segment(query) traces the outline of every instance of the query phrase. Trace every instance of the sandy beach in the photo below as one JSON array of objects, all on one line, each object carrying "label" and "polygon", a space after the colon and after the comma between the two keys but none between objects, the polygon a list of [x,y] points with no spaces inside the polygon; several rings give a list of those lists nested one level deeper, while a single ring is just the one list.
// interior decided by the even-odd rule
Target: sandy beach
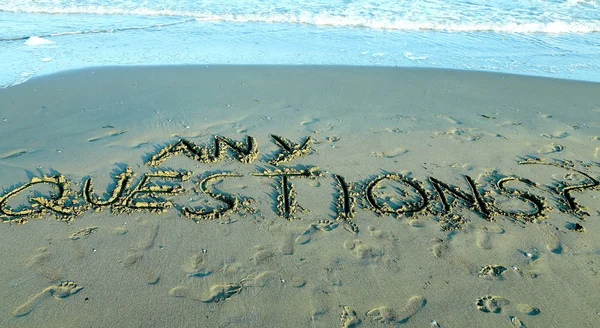
[{"label": "sandy beach", "polygon": [[313,66],[168,66],[92,68],[43,76],[0,91],[0,219],[0,327],[100,327],[105,326],[166,327],[594,327],[600,319],[600,117],[600,84],[504,74],[438,69]]}]

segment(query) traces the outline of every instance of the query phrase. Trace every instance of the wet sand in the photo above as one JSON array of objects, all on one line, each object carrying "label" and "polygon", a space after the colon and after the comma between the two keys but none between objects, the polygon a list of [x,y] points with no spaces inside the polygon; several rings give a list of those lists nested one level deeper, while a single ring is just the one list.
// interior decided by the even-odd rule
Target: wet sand
[{"label": "wet sand", "polygon": [[0,91],[0,246],[0,326],[15,327],[49,326],[314,327],[593,327],[600,318],[600,211],[600,84],[489,73],[428,69],[339,67],[216,66],[100,68],[66,72],[35,79]]}]

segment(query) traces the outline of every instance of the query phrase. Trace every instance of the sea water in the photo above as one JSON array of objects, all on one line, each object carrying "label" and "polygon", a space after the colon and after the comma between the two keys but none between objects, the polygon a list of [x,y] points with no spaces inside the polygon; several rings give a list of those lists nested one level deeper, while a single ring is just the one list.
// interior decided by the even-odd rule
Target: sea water
[{"label": "sea water", "polygon": [[357,0],[212,0],[206,1],[182,0],[0,0],[0,86],[4,87],[25,81],[31,77],[68,69],[107,65],[215,64],[294,64],[359,65],[412,67],[432,67],[492,71],[583,80],[600,82],[600,0],[383,0],[379,1]]}]

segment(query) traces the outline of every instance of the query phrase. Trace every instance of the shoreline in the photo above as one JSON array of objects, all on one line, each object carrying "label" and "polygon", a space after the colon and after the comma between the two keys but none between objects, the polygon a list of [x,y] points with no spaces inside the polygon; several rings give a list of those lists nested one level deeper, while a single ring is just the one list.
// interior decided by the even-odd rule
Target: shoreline
[{"label": "shoreline", "polygon": [[24,82],[6,87],[4,89],[11,88],[30,81],[35,81],[38,79],[53,78],[55,76],[82,73],[87,71],[118,70],[123,69],[127,70],[154,69],[177,69],[190,68],[194,69],[211,68],[250,68],[259,69],[264,68],[295,69],[299,68],[316,69],[325,69],[329,68],[336,69],[394,70],[419,71],[434,73],[436,72],[441,73],[471,74],[494,75],[507,77],[522,78],[529,78],[533,79],[592,84],[600,84],[600,81],[593,81],[560,77],[544,76],[520,73],[513,73],[496,71],[476,70],[457,68],[448,68],[413,66],[370,65],[332,64],[228,64],[175,64],[129,65],[110,65],[92,66],[80,68],[67,69],[56,72],[48,73],[33,77]]},{"label": "shoreline", "polygon": [[3,85],[0,90],[11,88],[25,83],[39,79],[51,78],[54,76],[74,74],[78,72],[107,70],[122,69],[136,69],[147,68],[151,69],[172,68],[180,68],[184,67],[197,68],[235,67],[246,68],[250,67],[259,68],[277,67],[282,68],[321,68],[356,69],[380,69],[385,70],[394,69],[411,71],[414,70],[446,72],[462,73],[486,74],[510,77],[518,77],[545,80],[554,80],[570,82],[600,84],[600,81],[587,80],[583,79],[576,79],[565,77],[558,77],[530,74],[480,70],[474,70],[458,68],[445,68],[421,66],[402,66],[380,65],[370,65],[354,64],[356,65],[320,64],[217,64],[175,64],[177,65],[165,64],[141,65],[133,64],[135,65],[110,65],[92,66],[80,68],[72,68],[30,77],[23,81],[11,84]]}]

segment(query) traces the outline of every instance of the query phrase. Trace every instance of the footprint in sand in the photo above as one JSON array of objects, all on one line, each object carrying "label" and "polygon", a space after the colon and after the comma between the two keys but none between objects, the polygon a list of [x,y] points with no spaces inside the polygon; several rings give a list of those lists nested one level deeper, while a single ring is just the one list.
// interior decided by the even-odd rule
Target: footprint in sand
[{"label": "footprint in sand", "polygon": [[[451,139],[469,141],[476,141],[480,139],[484,136],[483,130],[475,128],[452,128],[444,132],[436,131],[433,135],[445,135],[451,138]],[[491,135],[490,132],[486,134]]]},{"label": "footprint in sand", "polygon": [[425,298],[419,295],[415,295],[408,300],[406,306],[401,311],[397,312],[390,308],[386,306],[379,307],[368,311],[366,315],[374,321],[387,324],[393,323],[397,323],[402,324],[407,322],[421,309],[425,306],[427,302]]},{"label": "footprint in sand", "polygon": [[188,277],[200,277],[200,278],[208,276],[212,274],[212,271],[205,268],[205,262],[207,254],[203,252],[198,252],[190,257],[184,266],[184,271]]},{"label": "footprint in sand", "polygon": [[541,312],[538,308],[533,306],[529,304],[520,303],[515,305],[515,310],[521,313],[526,315],[533,316],[537,315]]},{"label": "footprint in sand", "polygon": [[205,303],[218,303],[224,301],[237,294],[241,292],[243,287],[241,284],[235,283],[228,284],[223,284],[215,285],[211,286],[208,296],[200,300]]},{"label": "footprint in sand", "polygon": [[367,228],[370,233],[371,236],[380,240],[383,240],[388,241],[392,243],[396,243],[398,240],[390,231],[378,229],[377,228],[372,226],[368,226]]},{"label": "footprint in sand", "polygon": [[183,286],[178,286],[171,288],[168,293],[170,297],[181,298],[189,297],[189,290],[187,287]]},{"label": "footprint in sand", "polygon": [[396,148],[388,152],[379,152],[381,151],[375,152],[371,152],[371,156],[372,155],[379,158],[392,158],[396,157],[400,155],[408,152],[408,150],[404,148]]},{"label": "footprint in sand", "polygon": [[559,152],[563,150],[564,148],[562,145],[554,143],[550,143],[550,144],[545,145],[536,151],[540,154],[547,154]]},{"label": "footprint in sand", "polygon": [[128,269],[133,269],[138,272],[141,276],[148,284],[153,285],[158,283],[160,279],[160,275],[156,274],[152,269],[144,264],[142,260],[144,256],[143,252],[152,248],[158,233],[159,225],[155,223],[146,229],[145,234],[140,240],[137,248],[132,248],[132,252],[127,256],[123,262],[124,267]]},{"label": "footprint in sand", "polygon": [[[82,242],[93,234],[99,231],[99,228],[95,226],[91,226],[77,231],[71,234],[68,238],[72,240],[71,245],[74,251],[77,258],[81,259],[86,257],[88,251]],[[123,226],[115,228],[110,228],[102,231],[111,235],[119,236],[123,235],[127,233],[127,229]]]},{"label": "footprint in sand", "polygon": [[85,228],[71,234],[69,237],[72,240],[78,240],[88,236],[92,234],[97,231],[98,231],[99,228],[97,226],[93,226],[91,227]]},{"label": "footprint in sand", "polygon": [[143,253],[136,252],[127,256],[123,262],[124,267],[128,269],[134,269],[149,285],[153,285],[158,283],[161,277],[148,267],[142,263]]},{"label": "footprint in sand", "polygon": [[563,131],[559,131],[551,134],[541,134],[541,136],[550,139],[563,139],[569,136],[569,133]]},{"label": "footprint in sand", "polygon": [[476,239],[476,244],[479,248],[484,250],[488,250],[492,249],[492,234],[504,234],[504,229],[496,227],[494,228],[482,227],[477,230]]},{"label": "footprint in sand", "polygon": [[487,280],[491,280],[496,279],[500,280],[502,279],[502,275],[506,270],[507,272],[507,268],[503,266],[495,264],[489,264],[491,265],[487,265],[481,269],[478,275],[479,277]]},{"label": "footprint in sand", "polygon": [[118,136],[126,133],[128,131],[124,130],[119,131],[113,132],[112,132],[105,134],[101,136],[95,137],[88,139],[88,142],[93,142],[98,141],[102,139]]},{"label": "footprint in sand", "polygon": [[126,227],[122,226],[120,227],[112,228],[107,232],[110,234],[117,236],[121,236],[127,234],[128,230]]},{"label": "footprint in sand", "polygon": [[509,317],[511,324],[515,327],[527,327],[524,324],[518,317],[510,315]]},{"label": "footprint in sand", "polygon": [[356,311],[355,311],[351,308],[348,306],[344,306],[342,311],[340,320],[341,322],[341,327],[344,328],[348,328],[357,327],[361,322],[361,321],[358,317]]},{"label": "footprint in sand", "polygon": [[288,234],[284,236],[279,247],[279,250],[282,255],[293,255],[294,253],[295,239],[295,234],[291,233],[288,233]]},{"label": "footprint in sand", "polygon": [[[539,314],[540,312],[541,311],[537,308],[528,304],[517,304],[514,310],[524,315],[531,316],[535,316]],[[522,320],[516,316],[510,313],[509,318],[509,319],[511,323],[514,327],[526,327],[526,326]]]},{"label": "footprint in sand", "polygon": [[485,313],[501,313],[504,306],[508,305],[510,302],[506,299],[500,296],[489,296],[489,295],[476,300],[476,308],[481,311]]},{"label": "footprint in sand", "polygon": [[477,234],[476,240],[476,244],[479,248],[484,250],[488,250],[492,249],[492,243],[490,234],[484,229],[478,229]]},{"label": "footprint in sand", "polygon": [[555,254],[561,254],[562,252],[562,244],[559,238],[556,234],[553,233],[548,236],[548,239],[546,244],[546,248],[550,251]]},{"label": "footprint in sand", "polygon": [[35,272],[41,276],[51,281],[57,281],[62,279],[62,274],[59,269],[53,267],[48,264],[51,254],[46,247],[42,247],[37,250],[37,253],[26,260],[25,264],[27,268]]},{"label": "footprint in sand", "polygon": [[277,255],[273,252],[269,250],[265,249],[261,246],[257,246],[257,250],[254,254],[250,259],[255,266],[258,265],[262,264],[268,261],[276,256]]},{"label": "footprint in sand", "polygon": [[80,291],[83,287],[77,285],[76,283],[70,281],[47,287],[40,292],[33,296],[26,302],[14,310],[13,310],[12,314],[17,317],[23,316],[28,314],[34,309],[37,304],[49,296],[53,296],[57,299],[65,298],[74,294]]},{"label": "footprint in sand", "polygon": [[240,293],[245,287],[263,287],[270,281],[274,280],[273,276],[275,273],[271,271],[266,271],[256,275],[252,274],[241,280],[237,283],[216,284],[211,286],[207,295],[201,296],[192,295],[187,287],[181,286],[176,286],[169,291],[169,296],[180,298],[188,298],[206,303],[217,303],[222,302]]},{"label": "footprint in sand", "polygon": [[379,247],[364,243],[362,240],[356,239],[354,240],[348,240],[344,242],[344,248],[351,251],[363,264],[368,264],[380,261],[385,255],[384,249]]},{"label": "footprint in sand", "polygon": [[396,315],[392,309],[386,306],[381,306],[383,307],[376,308],[369,311],[365,314],[369,317],[374,321],[381,323],[388,324],[392,323],[396,321]]},{"label": "footprint in sand", "polygon": [[154,245],[155,240],[158,234],[159,225],[155,223],[150,225],[146,231],[144,237],[139,241],[138,250],[147,250],[153,247]]},{"label": "footprint in sand", "polygon": [[450,248],[448,242],[438,238],[434,238],[429,241],[429,243],[431,246],[431,250],[433,254],[436,258],[443,258],[450,250]]},{"label": "footprint in sand", "polygon": [[[476,308],[481,311],[485,313],[492,313],[511,312],[515,310],[520,313],[525,315],[532,316],[538,315],[541,311],[539,309],[531,305],[527,304],[516,304],[513,309],[508,309],[508,312],[506,309],[510,303],[508,300],[500,296],[488,296],[476,300]],[[525,327],[525,324],[517,317],[509,313],[509,319],[512,325],[516,327]]]},{"label": "footprint in sand", "polygon": [[315,223],[312,223],[304,233],[296,238],[296,243],[302,245],[309,243],[312,239],[315,233],[320,232],[326,232],[330,231],[334,229],[338,226],[338,223],[328,220],[320,220]]}]

